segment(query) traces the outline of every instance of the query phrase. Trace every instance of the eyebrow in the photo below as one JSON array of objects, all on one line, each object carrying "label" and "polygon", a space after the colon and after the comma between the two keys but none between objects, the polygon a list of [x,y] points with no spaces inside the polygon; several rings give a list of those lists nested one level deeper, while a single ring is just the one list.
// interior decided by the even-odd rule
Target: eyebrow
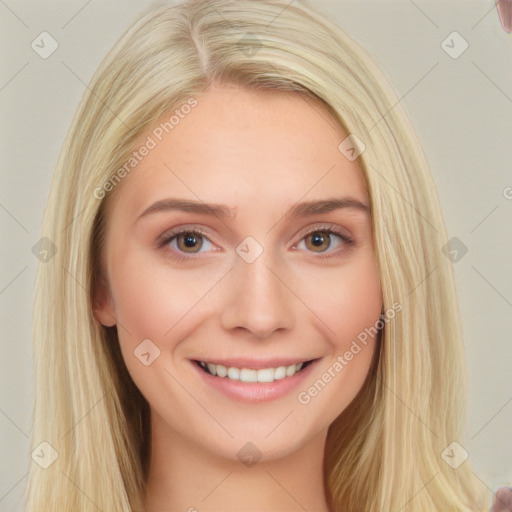
[{"label": "eyebrow", "polygon": [[[226,218],[236,218],[236,209],[223,204],[207,203],[187,199],[173,198],[168,198],[156,202],[145,209],[137,219],[137,221],[141,218],[153,213],[167,211],[182,211],[199,214],[209,215]],[[302,202],[293,206],[285,215],[286,218],[303,217],[318,214],[328,213],[340,209],[346,208],[359,210],[369,214],[370,210],[369,206],[357,199],[350,197],[336,197],[327,199]]]}]

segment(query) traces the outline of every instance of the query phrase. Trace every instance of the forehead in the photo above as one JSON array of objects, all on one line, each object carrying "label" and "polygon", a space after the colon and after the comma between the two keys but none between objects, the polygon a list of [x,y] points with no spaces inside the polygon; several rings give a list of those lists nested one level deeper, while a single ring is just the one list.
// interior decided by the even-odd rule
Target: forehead
[{"label": "forehead", "polygon": [[226,86],[214,88],[196,96],[197,104],[169,122],[174,111],[166,114],[140,138],[135,147],[136,151],[151,139],[152,147],[123,181],[116,192],[116,202],[122,203],[123,211],[135,215],[152,201],[174,196],[233,205],[238,210],[284,203],[289,204],[305,199],[323,198],[332,195],[346,194],[362,200],[366,198],[365,180],[357,162],[347,160],[338,147],[346,135],[324,104],[302,94],[278,91],[262,91]]}]

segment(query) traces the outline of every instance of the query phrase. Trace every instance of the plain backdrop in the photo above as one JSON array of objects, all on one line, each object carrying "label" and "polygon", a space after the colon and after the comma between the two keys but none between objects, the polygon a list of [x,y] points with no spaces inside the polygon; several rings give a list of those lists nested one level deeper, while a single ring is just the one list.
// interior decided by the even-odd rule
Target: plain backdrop
[{"label": "plain backdrop", "polygon": [[[369,51],[392,82],[421,141],[437,185],[450,237],[456,237],[467,251],[454,265],[464,329],[470,389],[466,438],[461,441],[478,476],[493,491],[498,485],[512,484],[512,341],[511,213],[512,209],[512,36],[502,29],[493,0],[432,2],[424,0],[366,1],[310,1],[347,31]],[[1,43],[0,94],[1,187],[0,192],[0,302],[1,328],[0,365],[0,511],[22,511],[22,500],[32,448],[30,438],[33,393],[32,318],[33,287],[37,260],[31,249],[39,239],[42,212],[58,153],[82,94],[98,63],[129,24],[151,2],[130,0],[119,1],[77,0],[37,2],[33,0],[0,0],[0,39]],[[49,57],[43,60],[30,45],[45,30],[58,42],[58,49]],[[454,58],[468,44],[466,51]]]}]

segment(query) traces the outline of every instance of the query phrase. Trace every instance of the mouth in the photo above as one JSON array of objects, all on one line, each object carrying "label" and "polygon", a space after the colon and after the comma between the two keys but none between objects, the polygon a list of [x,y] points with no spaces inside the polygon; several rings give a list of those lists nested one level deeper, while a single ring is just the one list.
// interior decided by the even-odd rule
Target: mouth
[{"label": "mouth", "polygon": [[240,358],[200,360],[190,359],[190,363],[195,370],[206,389],[211,389],[239,402],[252,403],[261,403],[291,396],[293,397],[293,391],[312,375],[323,357],[309,360],[297,358],[275,358],[263,360],[259,359],[240,357]]},{"label": "mouth", "polygon": [[275,381],[284,380],[304,371],[308,366],[316,360],[310,360],[287,365],[273,366],[258,369],[211,363],[203,361],[195,360],[194,363],[204,372],[214,377],[247,383],[271,383]]}]

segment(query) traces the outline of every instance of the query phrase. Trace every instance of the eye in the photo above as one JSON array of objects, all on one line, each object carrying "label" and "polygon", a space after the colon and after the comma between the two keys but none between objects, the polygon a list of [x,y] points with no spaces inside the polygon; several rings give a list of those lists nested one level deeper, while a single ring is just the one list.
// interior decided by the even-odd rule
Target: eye
[{"label": "eye", "polygon": [[[297,246],[300,250],[304,245],[308,251],[323,254],[328,252],[330,254],[335,249],[345,245],[352,245],[353,243],[352,239],[348,236],[330,227],[320,227],[308,232],[301,240]],[[333,242],[333,238],[338,240]],[[329,254],[325,254],[326,257]]]},{"label": "eye", "polygon": [[[177,229],[164,234],[159,241],[158,245],[162,247],[167,245],[177,253],[188,254],[198,254],[207,251],[212,248],[212,242],[200,231],[196,229],[185,228],[183,229]],[[200,249],[206,249],[203,251]]]},{"label": "eye", "polygon": [[[185,259],[189,255],[191,256],[212,250],[213,244],[202,230],[196,227],[183,226],[165,233],[158,238],[157,245],[160,248],[169,248],[175,257]],[[337,227],[329,226],[322,226],[314,229],[305,234],[295,248],[302,250],[305,248],[308,252],[312,252],[317,254],[321,257],[330,257],[335,250],[344,246],[351,246],[355,243],[348,235],[339,231]]]}]

